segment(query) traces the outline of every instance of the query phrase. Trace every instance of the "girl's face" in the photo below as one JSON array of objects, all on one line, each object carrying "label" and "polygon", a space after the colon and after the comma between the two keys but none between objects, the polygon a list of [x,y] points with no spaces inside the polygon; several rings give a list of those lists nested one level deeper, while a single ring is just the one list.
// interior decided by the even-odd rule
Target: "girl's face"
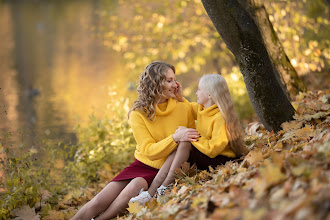
[{"label": "girl's face", "polygon": [[163,95],[160,100],[159,103],[163,103],[165,102],[170,98],[176,98],[175,93],[177,89],[177,83],[176,85],[175,75],[172,69],[170,68],[169,68],[166,73],[166,77],[164,85],[165,89],[164,87]]},{"label": "girl's face", "polygon": [[205,107],[207,107],[210,100],[208,93],[199,85],[198,84],[198,89],[196,93],[197,97],[197,103],[204,106]]}]

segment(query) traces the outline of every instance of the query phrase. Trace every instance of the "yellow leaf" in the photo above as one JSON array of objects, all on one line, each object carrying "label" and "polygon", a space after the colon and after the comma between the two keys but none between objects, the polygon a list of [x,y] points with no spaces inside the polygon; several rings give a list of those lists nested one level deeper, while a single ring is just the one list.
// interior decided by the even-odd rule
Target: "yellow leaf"
[{"label": "yellow leaf", "polygon": [[263,156],[262,152],[254,150],[252,151],[250,151],[246,157],[245,156],[245,160],[251,165],[254,165],[258,163],[263,160]]},{"label": "yellow leaf", "polygon": [[279,141],[274,147],[274,149],[282,149],[283,148],[283,144],[282,141]]},{"label": "yellow leaf", "polygon": [[326,116],[330,113],[322,112],[318,112],[318,113],[311,115],[304,115],[303,118],[307,121],[311,121],[313,119],[318,119]]},{"label": "yellow leaf", "polygon": [[301,127],[303,123],[302,121],[293,120],[289,122],[285,122],[281,125],[283,129],[283,131],[285,131],[286,132],[291,130],[293,129],[297,129],[301,128]]},{"label": "yellow leaf", "polygon": [[200,172],[198,176],[199,176],[200,180],[204,181],[208,180],[212,178],[210,172],[209,174],[206,170],[202,170],[204,171]]},{"label": "yellow leaf", "polygon": [[63,213],[60,211],[52,210],[48,212],[48,216],[47,216],[44,218],[42,219],[48,220],[52,220],[65,219],[65,217],[64,213]]},{"label": "yellow leaf", "polygon": [[306,127],[299,129],[294,132],[296,137],[304,139],[309,137],[310,136],[314,136],[314,129],[308,126],[304,126]]},{"label": "yellow leaf", "polygon": [[277,165],[270,162],[267,162],[265,167],[260,167],[259,170],[260,174],[267,186],[273,185],[278,183],[285,179],[285,175],[282,173]]},{"label": "yellow leaf", "polygon": [[193,208],[200,206],[199,205],[204,203],[207,202],[208,198],[207,200],[207,197],[199,197],[201,198],[195,197],[193,200],[193,202],[191,206]]},{"label": "yellow leaf", "polygon": [[291,170],[293,174],[293,175],[298,176],[300,176],[304,174],[307,175],[311,173],[311,169],[310,165],[302,163],[302,164],[299,165],[295,167],[291,168]]},{"label": "yellow leaf", "polygon": [[139,202],[130,202],[128,203],[129,207],[127,209],[130,213],[135,214],[139,213],[143,207]]},{"label": "yellow leaf", "polygon": [[281,169],[283,165],[284,158],[284,154],[283,153],[279,153],[275,152],[272,154],[272,162],[275,164]]},{"label": "yellow leaf", "polygon": [[267,213],[267,209],[263,208],[259,208],[255,210],[247,209],[246,208],[243,212],[243,219],[249,220],[264,219]]},{"label": "yellow leaf", "polygon": [[247,168],[241,167],[240,166],[237,170],[237,172],[240,172],[238,173],[242,172],[246,172],[247,170]]}]

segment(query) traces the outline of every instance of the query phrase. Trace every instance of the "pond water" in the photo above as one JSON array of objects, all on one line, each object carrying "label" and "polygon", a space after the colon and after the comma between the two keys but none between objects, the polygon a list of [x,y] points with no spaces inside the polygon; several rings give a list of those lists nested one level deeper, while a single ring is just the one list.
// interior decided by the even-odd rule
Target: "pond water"
[{"label": "pond water", "polygon": [[99,18],[96,12],[103,4],[97,0],[84,1],[0,1],[0,110],[0,127],[1,135],[10,131],[14,134],[11,139],[11,144],[16,145],[24,139],[25,143],[34,145],[40,138],[45,137],[64,142],[76,142],[76,136],[72,128],[77,124],[76,117],[80,120],[86,120],[91,113],[105,107],[108,99],[108,86],[115,86],[121,88],[123,92],[128,91],[128,83],[131,79],[126,76],[119,56],[102,45],[102,40],[95,36],[99,30],[98,23]]}]

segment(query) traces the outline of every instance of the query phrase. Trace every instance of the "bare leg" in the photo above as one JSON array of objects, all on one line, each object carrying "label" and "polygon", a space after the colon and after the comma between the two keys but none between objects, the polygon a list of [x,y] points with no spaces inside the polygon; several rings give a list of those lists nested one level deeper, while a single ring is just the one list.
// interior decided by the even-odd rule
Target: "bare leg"
[{"label": "bare leg", "polygon": [[176,150],[170,154],[161,168],[158,172],[151,184],[148,190],[149,194],[152,196],[154,195],[158,187],[161,186],[167,176],[174,158],[176,153]]},{"label": "bare leg", "polygon": [[173,182],[174,180],[175,174],[175,170],[181,166],[184,162],[188,160],[190,152],[191,147],[191,143],[189,142],[180,142],[176,152],[175,156],[171,165],[167,176],[162,185],[166,186]]},{"label": "bare leg", "polygon": [[122,211],[126,208],[130,199],[135,196],[139,194],[139,191],[143,188],[146,190],[148,188],[148,184],[146,180],[145,179],[141,177],[136,177],[138,178],[133,179],[120,193],[103,214],[96,218],[96,220],[110,219],[115,217]]},{"label": "bare leg", "polygon": [[124,188],[126,187],[130,180],[122,180],[124,181],[112,182],[111,182],[101,191],[90,201],[83,206],[76,214],[72,219],[73,220],[84,219],[89,220],[94,217],[97,216],[106,210],[110,205],[117,197]]}]

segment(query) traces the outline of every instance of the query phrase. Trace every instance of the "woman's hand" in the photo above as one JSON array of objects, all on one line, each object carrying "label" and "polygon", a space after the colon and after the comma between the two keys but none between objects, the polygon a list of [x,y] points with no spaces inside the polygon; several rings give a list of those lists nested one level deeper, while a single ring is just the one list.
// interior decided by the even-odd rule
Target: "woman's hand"
[{"label": "woman's hand", "polygon": [[200,135],[196,129],[188,128],[181,126],[178,127],[178,128],[172,136],[175,142],[183,141],[187,141],[194,142],[199,140],[197,140],[200,136]]},{"label": "woman's hand", "polygon": [[177,88],[175,89],[174,93],[176,97],[176,100],[180,102],[184,102],[183,93],[182,95],[183,91],[182,93],[182,87],[180,83],[176,81]]}]

